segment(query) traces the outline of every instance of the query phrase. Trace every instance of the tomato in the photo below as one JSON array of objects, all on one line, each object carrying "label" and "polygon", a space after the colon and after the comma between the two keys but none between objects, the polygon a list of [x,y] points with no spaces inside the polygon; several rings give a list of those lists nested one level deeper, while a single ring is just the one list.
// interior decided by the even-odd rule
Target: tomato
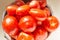
[{"label": "tomato", "polygon": [[40,8],[40,6],[39,1],[35,0],[34,0],[30,2],[29,6],[32,8]]},{"label": "tomato", "polygon": [[44,8],[48,5],[47,4],[46,0],[39,0],[40,7],[43,9]]},{"label": "tomato", "polygon": [[48,19],[44,21],[43,24],[45,28],[46,29],[50,32],[55,31],[53,30],[57,29],[59,23],[56,17],[55,16],[51,16],[47,18]]},{"label": "tomato", "polygon": [[20,6],[16,11],[16,15],[18,15],[22,16],[27,15],[29,10],[30,10],[30,7],[27,5],[22,5],[24,6]]},{"label": "tomato", "polygon": [[36,23],[34,19],[30,16],[25,16],[21,18],[19,22],[19,28],[25,32],[33,32],[36,28]]},{"label": "tomato", "polygon": [[17,39],[17,38],[19,34],[20,33],[18,28],[16,28],[12,30],[9,34],[9,36],[13,38],[13,39]]},{"label": "tomato", "polygon": [[21,32],[18,37],[17,40],[34,40],[34,37],[33,36],[23,32]]},{"label": "tomato", "polygon": [[3,28],[6,33],[8,33],[8,34],[16,28],[18,28],[18,23],[15,17],[11,16],[6,16],[2,23]]},{"label": "tomato", "polygon": [[7,14],[12,16],[16,14],[16,9],[19,7],[15,5],[11,5],[6,8]]},{"label": "tomato", "polygon": [[42,21],[46,19],[47,15],[48,14],[46,14],[42,11],[44,10],[34,8],[30,9],[29,14],[35,18],[36,19]]},{"label": "tomato", "polygon": [[25,4],[22,0],[17,0],[10,5],[14,5],[21,6]]},{"label": "tomato", "polygon": [[51,11],[48,7],[47,4],[46,0],[15,0],[15,2],[14,2],[6,8],[6,13],[2,22],[2,26],[4,31],[11,37],[11,40],[46,40],[46,39],[52,31],[56,30],[59,24],[59,23],[56,17],[54,16],[52,16]]},{"label": "tomato", "polygon": [[41,28],[37,28],[34,33],[34,36],[35,40],[45,40],[47,38],[48,34],[48,33],[45,29]]},{"label": "tomato", "polygon": [[50,9],[46,7],[45,9],[44,7],[44,11],[47,15],[48,16],[52,15],[51,14]]}]

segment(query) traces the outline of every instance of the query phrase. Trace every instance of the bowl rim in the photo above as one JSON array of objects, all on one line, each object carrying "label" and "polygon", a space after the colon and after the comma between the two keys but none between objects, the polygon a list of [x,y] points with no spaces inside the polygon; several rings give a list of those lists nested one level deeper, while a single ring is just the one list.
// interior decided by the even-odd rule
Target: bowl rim
[{"label": "bowl rim", "polygon": [[[12,40],[12,38],[3,30],[4,36],[7,40]],[[7,14],[7,11],[6,10],[3,12],[3,14],[2,14],[2,22],[5,16]],[[54,15],[52,14],[52,11],[50,7],[48,4],[47,5],[46,7],[48,7],[50,9],[50,13],[51,15]],[[3,28],[2,28],[3,29]]]},{"label": "bowl rim", "polygon": [[[10,40],[11,40],[11,38],[3,29],[2,27],[3,34],[5,39]],[[5,10],[2,15],[2,22],[6,13],[6,10]]]}]

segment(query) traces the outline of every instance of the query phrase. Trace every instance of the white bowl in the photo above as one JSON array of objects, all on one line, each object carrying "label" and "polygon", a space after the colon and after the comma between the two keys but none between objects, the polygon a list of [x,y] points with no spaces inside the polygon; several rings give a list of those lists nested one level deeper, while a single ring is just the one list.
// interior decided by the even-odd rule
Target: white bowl
[{"label": "white bowl", "polygon": [[[60,6],[59,2],[60,4],[60,0],[47,0],[47,3],[50,8],[54,17],[55,15],[58,19],[60,23]],[[60,24],[59,27],[53,32],[52,32],[46,40],[60,40]],[[5,36],[9,39],[6,40],[11,40],[11,38],[7,35],[8,34],[4,32]],[[3,15],[3,19],[5,14],[5,12]]]},{"label": "white bowl", "polygon": [[60,0],[47,0],[47,2],[52,11],[53,16],[56,16],[58,18],[59,22],[59,26],[55,31],[51,33],[47,39],[48,40],[60,40],[60,3],[59,5],[60,1]]}]

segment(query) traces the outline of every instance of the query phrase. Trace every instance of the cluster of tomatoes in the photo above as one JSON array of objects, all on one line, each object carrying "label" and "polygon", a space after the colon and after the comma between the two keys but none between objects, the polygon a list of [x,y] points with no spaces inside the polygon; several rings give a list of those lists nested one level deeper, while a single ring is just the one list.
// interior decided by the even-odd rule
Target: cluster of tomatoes
[{"label": "cluster of tomatoes", "polygon": [[2,25],[3,28],[6,33],[12,38],[16,40],[45,40],[47,38],[49,33],[53,31],[57,28],[59,23],[56,17],[51,15],[51,14],[50,10],[47,6],[46,0],[37,0],[39,1],[34,0],[26,3],[24,3],[23,1],[19,1],[15,2],[15,4],[13,5],[9,5],[6,9],[7,13],[3,20]]}]

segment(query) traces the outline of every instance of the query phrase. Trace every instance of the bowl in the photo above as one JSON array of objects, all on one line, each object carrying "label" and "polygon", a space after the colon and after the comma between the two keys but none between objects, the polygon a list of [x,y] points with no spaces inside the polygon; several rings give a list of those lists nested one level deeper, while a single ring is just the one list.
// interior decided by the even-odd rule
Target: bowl
[{"label": "bowl", "polygon": [[[59,27],[56,31],[52,32],[46,40],[54,40],[58,39],[59,40],[60,38],[56,35],[59,35],[60,31],[58,30],[60,30]],[[48,7],[51,11],[51,15],[53,15],[57,17],[59,20],[59,16],[55,14],[55,13],[51,7],[50,6],[49,4],[48,6],[45,7]],[[4,36],[6,39],[7,40],[15,40],[13,39],[5,32],[4,31]],[[6,10],[3,14],[2,19],[3,21],[3,19],[7,13]],[[55,36],[56,36],[56,37],[55,38]],[[58,37],[58,38],[57,39],[57,37]]]}]

